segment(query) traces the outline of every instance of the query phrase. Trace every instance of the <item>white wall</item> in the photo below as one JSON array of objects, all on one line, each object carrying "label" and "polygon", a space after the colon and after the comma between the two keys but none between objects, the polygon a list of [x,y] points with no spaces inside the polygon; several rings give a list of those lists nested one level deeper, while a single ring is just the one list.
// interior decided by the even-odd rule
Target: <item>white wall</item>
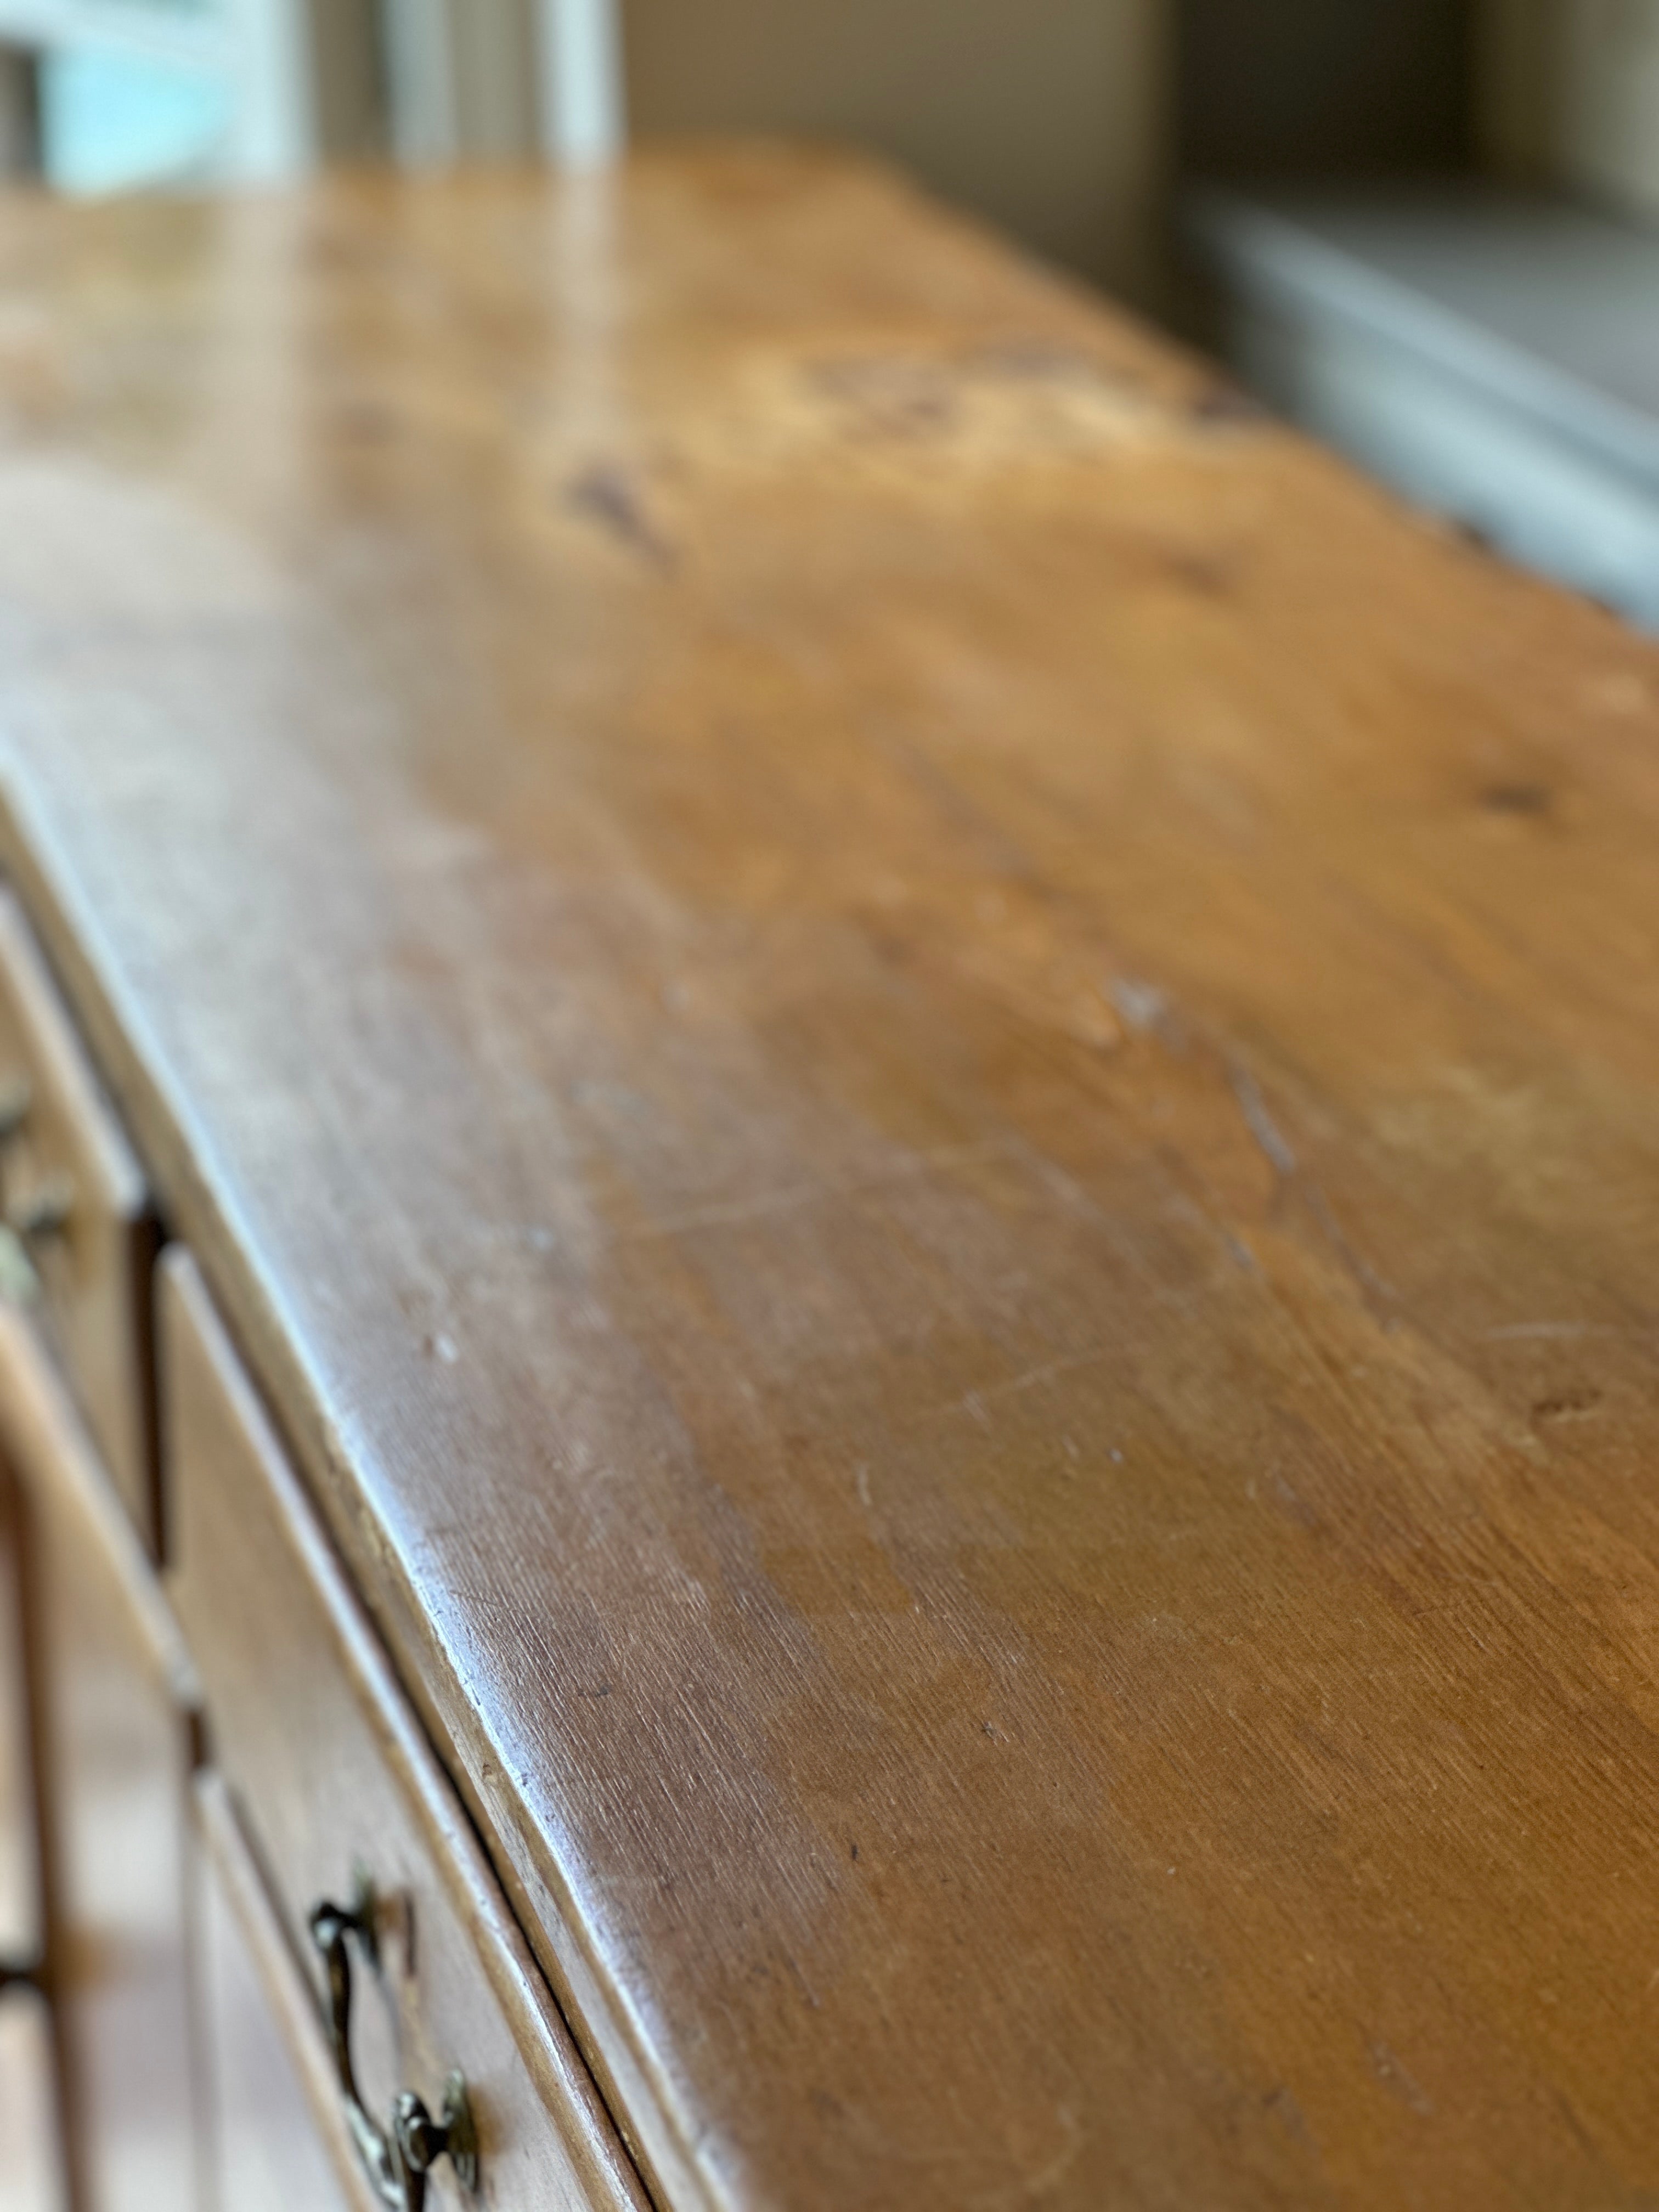
[{"label": "white wall", "polygon": [[1542,174],[1549,167],[1554,129],[1551,110],[1556,89],[1552,65],[1559,0],[1477,0],[1478,127],[1486,160],[1501,173],[1519,177]]},{"label": "white wall", "polygon": [[1575,0],[1567,10],[1561,138],[1564,165],[1569,176],[1644,212],[1659,212],[1659,0]]},{"label": "white wall", "polygon": [[1484,0],[1485,68],[1485,137],[1500,167],[1557,177],[1642,216],[1659,216],[1659,0]]},{"label": "white wall", "polygon": [[836,136],[866,143],[898,159],[935,189],[1002,223],[1034,246],[1133,293],[1146,290],[1168,154],[1168,0],[623,0],[629,124],[635,134],[750,128]]}]

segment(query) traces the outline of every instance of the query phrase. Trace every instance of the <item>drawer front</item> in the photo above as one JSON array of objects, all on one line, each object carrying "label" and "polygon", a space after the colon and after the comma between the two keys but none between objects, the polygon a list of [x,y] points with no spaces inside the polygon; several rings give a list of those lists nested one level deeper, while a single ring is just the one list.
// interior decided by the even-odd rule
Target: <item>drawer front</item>
[{"label": "drawer front", "polygon": [[0,2212],[61,2212],[64,2183],[56,2152],[56,2112],[52,2089],[50,2025],[45,2004],[30,1990],[13,1990],[0,2008]]},{"label": "drawer front", "polygon": [[186,1826],[198,1701],[188,1658],[140,1545],[58,1371],[43,1356],[37,1334],[14,1310],[0,1306],[0,1437],[18,1483],[24,1522],[30,1665],[46,1815],[44,1879],[47,1977],[59,2021],[67,2153],[77,2206],[88,2212],[182,2212],[197,2203],[198,2106],[188,1960]]},{"label": "drawer front", "polygon": [[141,1171],[108,1105],[15,897],[0,890],[0,1202],[7,1233],[0,1242],[0,1275],[11,1292],[25,1297],[65,1370],[126,1505],[152,1553],[157,1547],[149,1308],[155,1237]]},{"label": "drawer front", "polygon": [[301,1974],[240,1829],[225,1785],[216,1775],[198,1778],[194,1821],[198,2013],[202,2032],[210,2202],[216,2212],[377,2212],[333,2095],[331,2057],[308,1986]]},{"label": "drawer front", "polygon": [[33,1978],[39,1970],[42,1938],[38,1884],[37,1837],[24,1663],[21,1561],[22,1516],[11,1471],[0,1454],[0,2212],[49,2212],[61,2203],[58,2099],[49,2017],[36,1988],[8,1982],[13,1974]]},{"label": "drawer front", "polygon": [[[481,2201],[504,2212],[551,2207],[645,2208],[635,2176],[447,1780],[436,1763],[185,1255],[175,1247],[163,1261],[158,1310],[166,1464],[173,1542],[172,1593],[202,1675],[214,1761],[228,1783],[292,1945],[306,1960],[319,2011],[330,2002],[313,1917],[325,1902],[362,1918],[360,1932],[336,1930],[337,1963],[352,1980],[349,2049],[362,2111],[384,2138],[398,2094],[416,2094],[436,2119],[459,2074],[476,2134]],[[447,2156],[433,2165],[431,2189],[444,2203],[472,2203]]]},{"label": "drawer front", "polygon": [[9,1467],[0,1462],[0,1978],[26,1972],[39,1958],[41,1937],[38,1890],[37,1829],[24,1657],[21,1554],[22,1522],[15,1485]]}]

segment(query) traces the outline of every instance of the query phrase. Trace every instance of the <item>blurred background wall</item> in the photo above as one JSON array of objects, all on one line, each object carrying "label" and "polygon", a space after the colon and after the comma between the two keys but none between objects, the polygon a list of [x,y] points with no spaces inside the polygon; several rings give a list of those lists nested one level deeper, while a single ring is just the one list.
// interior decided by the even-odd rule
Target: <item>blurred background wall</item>
[{"label": "blurred background wall", "polygon": [[870,143],[1042,251],[1145,301],[1163,298],[1170,206],[1182,180],[1194,176],[1267,179],[1493,173],[1551,179],[1638,211],[1659,215],[1659,0],[846,0],[816,8],[766,0],[623,0],[629,125],[640,133],[755,128],[825,133]]},{"label": "blurred background wall", "polygon": [[1488,127],[1497,149],[1513,164],[1556,176],[1639,215],[1659,216],[1659,0],[1489,0],[1486,26],[1490,76]]},{"label": "blurred background wall", "polygon": [[630,125],[641,133],[740,129],[806,132],[860,140],[897,159],[939,191],[991,216],[1039,250],[1135,293],[1146,292],[1170,151],[1169,118],[1175,23],[1165,0],[838,0],[816,6],[757,0],[624,0],[623,23]]},{"label": "blurred background wall", "polygon": [[1183,172],[1268,179],[1382,173],[1399,170],[1449,171],[1470,161],[1474,139],[1474,12],[1457,0],[1177,0],[1173,121],[1179,166]]},{"label": "blurred background wall", "polygon": [[573,70],[589,73],[589,118],[609,101],[635,134],[751,130],[834,136],[870,144],[1036,248],[1146,303],[1162,297],[1171,207],[1194,176],[1263,180],[1497,171],[1551,179],[1646,216],[1659,216],[1659,0],[0,0],[0,165],[43,167],[70,189],[293,173],[318,158],[508,158],[572,143],[558,113]]}]

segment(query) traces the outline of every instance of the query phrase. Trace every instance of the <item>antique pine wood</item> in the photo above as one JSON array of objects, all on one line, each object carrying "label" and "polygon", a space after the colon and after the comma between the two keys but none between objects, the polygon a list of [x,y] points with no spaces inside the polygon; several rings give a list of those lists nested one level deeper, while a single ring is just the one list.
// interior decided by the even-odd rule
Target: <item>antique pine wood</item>
[{"label": "antique pine wood", "polygon": [[[25,1665],[25,1628],[21,1565],[22,1514],[13,1472],[0,1452],[0,1973],[39,1974],[42,1935],[34,1796],[33,1744]],[[25,1981],[11,1981],[0,1992],[0,2212],[52,2212],[58,2183],[59,2130],[52,2092],[51,2021],[42,1996]]]},{"label": "antique pine wood", "polygon": [[276,1920],[224,1782],[210,1771],[198,1778],[193,1802],[194,1978],[202,2044],[210,2205],[224,2212],[381,2212],[361,2166],[338,2096],[333,2063],[313,1996],[296,1966],[290,1941]]},{"label": "antique pine wood", "polygon": [[1148,337],[870,168],[835,154],[763,148],[647,152],[612,179],[347,180],[286,199],[0,211],[0,696],[14,868],[177,1228],[190,1239],[655,2190],[674,2208],[1640,2207],[1659,2192],[1659,665],[1650,645],[1413,520]]},{"label": "antique pine wood", "polygon": [[[36,1283],[34,1316],[64,1358],[102,1455],[140,1532],[153,1550],[160,1541],[155,1506],[149,1287],[156,1242],[143,1175],[112,1115],[15,899],[0,892],[0,1214],[18,1235]],[[26,1225],[44,1207],[51,1225],[32,1235]]]},{"label": "antique pine wood", "polygon": [[26,1670],[26,1632],[21,1554],[22,1525],[21,1503],[12,1471],[0,1451],[0,1970],[27,1977],[39,1963],[41,1941],[38,1843],[28,1678]]},{"label": "antique pine wood", "polygon": [[459,1806],[440,1773],[222,1331],[193,1265],[176,1246],[164,1261],[160,1310],[171,1516],[177,1545],[173,1598],[200,1674],[213,1756],[246,1819],[256,1855],[283,1911],[289,1945],[317,1966],[307,1930],[310,1911],[325,1899],[350,1904],[358,1870],[374,1884],[379,1973],[356,1972],[351,2039],[356,2076],[371,2116],[384,2129],[399,2089],[413,2089],[438,2113],[451,2069],[464,2071],[495,2201],[504,2208],[547,2202],[574,2212],[643,2212],[637,2180]]},{"label": "antique pine wood", "polygon": [[0,1443],[21,1492],[29,1635],[44,1802],[45,1970],[58,2022],[69,2184],[74,2205],[106,2212],[187,2212],[194,2203],[202,2134],[189,1992],[186,1820],[198,1698],[194,1668],[118,1492],[33,1326],[9,1306],[0,1306]]}]

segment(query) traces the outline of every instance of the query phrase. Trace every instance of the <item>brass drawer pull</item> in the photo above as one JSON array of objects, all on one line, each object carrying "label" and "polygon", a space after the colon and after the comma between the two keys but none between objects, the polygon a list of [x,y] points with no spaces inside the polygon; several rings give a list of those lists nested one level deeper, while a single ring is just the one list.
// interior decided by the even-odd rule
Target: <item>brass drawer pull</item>
[{"label": "brass drawer pull", "polygon": [[389,2135],[368,2114],[357,2087],[350,2046],[350,2019],[353,1986],[349,1939],[356,1939],[372,1965],[376,1960],[374,1893],[368,1883],[360,1877],[351,1908],[324,1900],[308,1916],[311,1936],[325,1963],[329,1990],[330,2038],[343,2104],[361,2161],[378,2198],[393,2212],[423,2212],[428,2171],[445,2154],[450,2158],[458,2178],[469,2194],[478,2190],[478,2166],[475,2132],[464,2078],[457,2072],[448,2078],[440,2118],[434,2119],[421,2097],[410,2091],[400,2092],[395,2101]]},{"label": "brass drawer pull", "polygon": [[[459,2179],[468,2192],[476,2193],[478,2184],[476,2139],[463,2076],[453,2072],[447,2081],[441,2119],[434,2120],[420,2096],[410,2091],[400,2092],[394,2103],[393,2138],[406,2172],[418,2179],[422,2194],[425,2175],[441,2156],[448,2155]],[[408,2199],[413,2212],[421,2199],[412,2193]]]},{"label": "brass drawer pull", "polygon": [[9,1959],[0,1954],[0,1996],[12,1987],[23,1986],[43,1994],[41,1964],[39,1960]]}]

